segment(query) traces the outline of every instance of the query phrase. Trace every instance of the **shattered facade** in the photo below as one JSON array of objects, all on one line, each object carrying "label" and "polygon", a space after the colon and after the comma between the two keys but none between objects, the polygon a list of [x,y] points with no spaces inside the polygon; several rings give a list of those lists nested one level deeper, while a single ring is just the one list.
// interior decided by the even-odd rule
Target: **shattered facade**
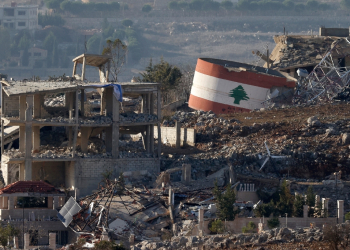
[{"label": "shattered facade", "polygon": [[[118,83],[124,97],[141,97],[141,112],[124,112],[122,106],[115,93],[116,85],[108,85],[108,70],[102,69],[105,65],[109,65],[109,58],[105,56],[87,55],[85,54],[73,60],[75,64],[73,73],[76,77],[52,82],[48,81],[30,82],[12,82],[2,81],[2,120],[5,127],[19,126],[19,149],[6,149],[2,143],[2,164],[1,168],[6,186],[14,180],[13,176],[8,174],[10,168],[17,166],[16,174],[19,180],[47,180],[57,187],[65,187],[76,191],[78,195],[87,195],[97,187],[102,178],[104,173],[109,172],[116,175],[120,172],[146,170],[153,174],[158,173],[160,165],[160,135],[157,146],[154,137],[154,126],[159,124],[161,113],[160,107],[153,105],[156,99],[160,100],[160,89],[158,83]],[[76,79],[84,79],[85,65],[99,67],[102,81],[97,83],[85,82]],[[99,113],[88,110],[88,102],[85,96],[93,89],[97,89],[101,97]],[[122,140],[123,135],[136,134],[141,132],[143,141],[134,143],[140,146],[135,147]],[[51,103],[52,96],[63,96],[62,105],[49,106],[44,104]],[[82,76],[76,75],[76,69],[80,62],[82,66]],[[45,140],[43,134],[51,134],[51,139]],[[61,134],[64,138],[54,143]],[[16,106],[20,108],[15,113]]]}]

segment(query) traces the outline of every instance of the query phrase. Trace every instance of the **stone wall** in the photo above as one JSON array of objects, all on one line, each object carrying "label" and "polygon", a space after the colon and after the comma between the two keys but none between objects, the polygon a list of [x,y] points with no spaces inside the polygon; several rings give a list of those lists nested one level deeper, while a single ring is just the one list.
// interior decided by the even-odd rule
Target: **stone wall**
[{"label": "stone wall", "polygon": [[94,190],[98,189],[98,184],[102,181],[103,177],[103,173],[106,173],[108,171],[112,171],[112,177],[118,177],[120,172],[133,171],[146,170],[152,174],[158,174],[160,171],[160,162],[159,158],[124,158],[122,159],[80,159],[75,162],[75,185],[79,190],[79,195],[80,197],[88,195]]}]

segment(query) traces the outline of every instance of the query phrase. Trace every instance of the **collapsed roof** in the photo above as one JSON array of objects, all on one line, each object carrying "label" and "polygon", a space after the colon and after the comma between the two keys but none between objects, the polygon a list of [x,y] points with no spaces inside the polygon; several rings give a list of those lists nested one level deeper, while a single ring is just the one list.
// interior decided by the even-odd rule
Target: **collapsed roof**
[{"label": "collapsed roof", "polygon": [[[276,44],[274,49],[269,57],[273,62],[271,68],[283,70],[302,67],[315,66],[320,63],[325,54],[332,48],[333,44],[340,42],[343,50],[346,50],[350,52],[350,45],[346,42],[347,38],[343,38],[332,36],[312,36],[290,35],[282,35],[278,36],[274,36],[274,40]],[[267,63],[263,66],[267,68]]]},{"label": "collapsed roof", "polygon": [[54,194],[61,194],[63,195],[64,193],[57,189],[53,186],[43,181],[18,181],[8,185],[0,190],[0,194],[22,193],[29,193]]}]

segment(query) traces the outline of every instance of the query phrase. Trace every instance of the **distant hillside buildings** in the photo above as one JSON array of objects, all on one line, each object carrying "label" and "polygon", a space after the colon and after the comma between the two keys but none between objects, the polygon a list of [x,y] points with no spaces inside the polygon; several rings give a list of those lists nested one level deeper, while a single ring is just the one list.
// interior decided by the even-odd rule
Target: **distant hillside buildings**
[{"label": "distant hillside buildings", "polygon": [[4,6],[0,7],[0,25],[1,25],[6,28],[11,29],[17,30],[26,29],[33,31],[38,28],[38,6],[17,6],[17,4],[12,2],[11,6]]}]

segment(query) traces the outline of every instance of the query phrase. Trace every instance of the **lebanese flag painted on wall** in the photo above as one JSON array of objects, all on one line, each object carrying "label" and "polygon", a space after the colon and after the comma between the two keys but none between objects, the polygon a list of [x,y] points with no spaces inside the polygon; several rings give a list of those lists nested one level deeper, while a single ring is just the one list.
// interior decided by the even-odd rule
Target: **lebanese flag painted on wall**
[{"label": "lebanese flag painted on wall", "polygon": [[207,111],[211,110],[215,113],[223,113],[246,112],[263,107],[262,103],[270,92],[270,88],[274,86],[286,86],[286,78],[273,76],[266,74],[257,73],[250,71],[242,71],[238,72],[229,70],[223,66],[210,62],[208,62],[203,59],[198,59],[189,101],[189,107],[198,110]]}]

